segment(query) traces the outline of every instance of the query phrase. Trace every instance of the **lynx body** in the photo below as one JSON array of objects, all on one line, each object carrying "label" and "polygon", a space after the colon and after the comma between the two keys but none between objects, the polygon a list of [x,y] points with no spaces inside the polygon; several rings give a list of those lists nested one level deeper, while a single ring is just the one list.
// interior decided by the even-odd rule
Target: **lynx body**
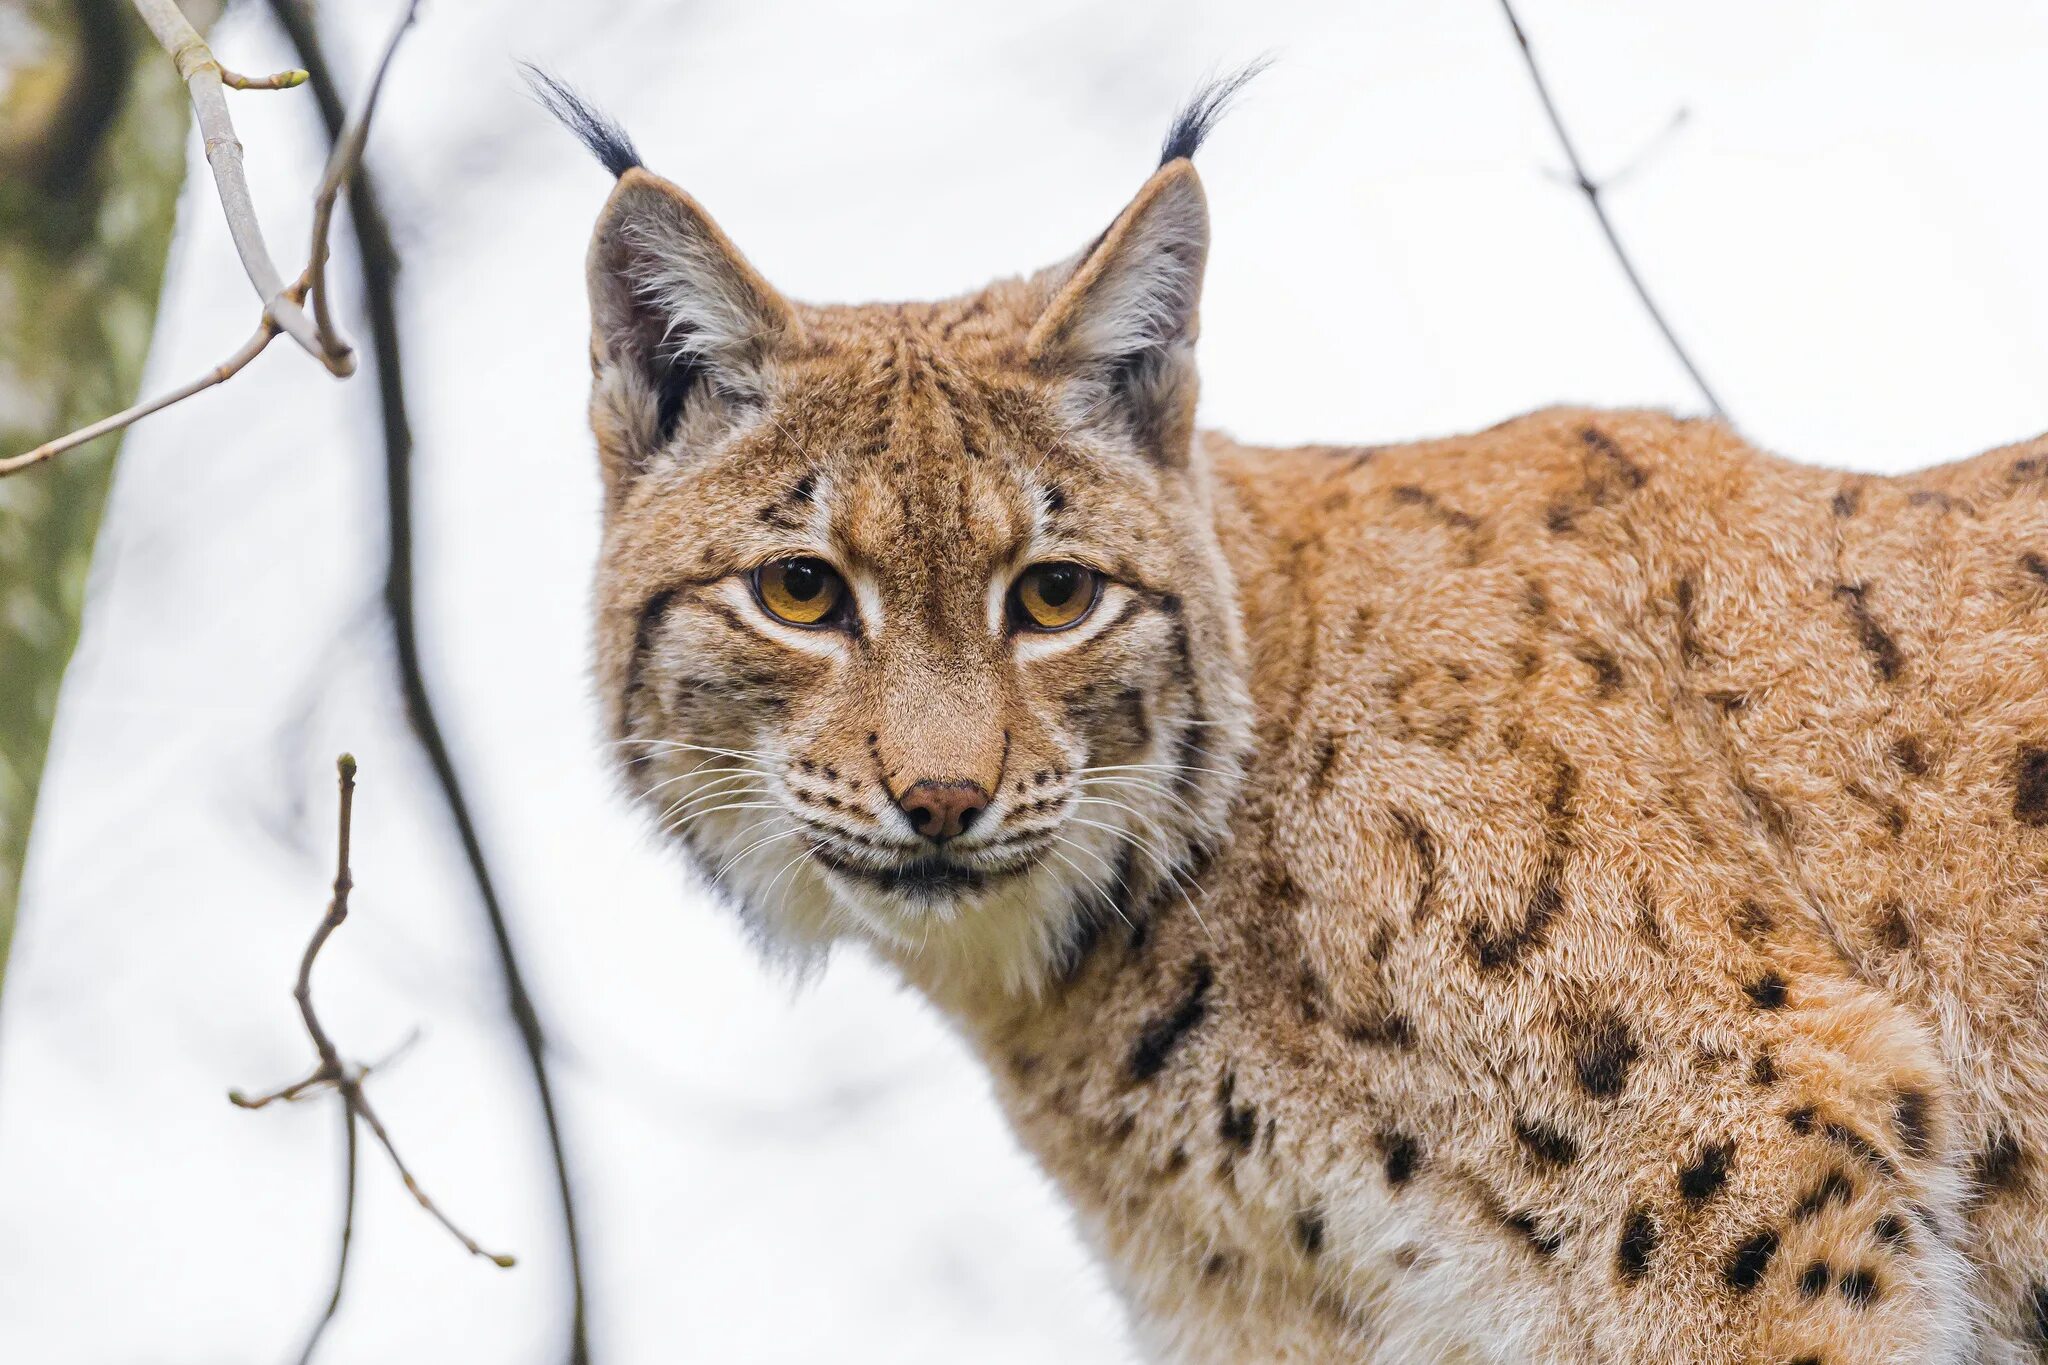
[{"label": "lynx body", "polygon": [[596,604],[597,678],[626,783],[772,952],[807,958],[851,938],[896,965],[980,1051],[1019,1135],[1069,1197],[1156,1361],[2023,1362],[2048,1348],[2048,441],[1896,480],[1822,472],[1763,455],[1722,426],[1642,412],[1543,411],[1476,435],[1395,448],[1254,449],[1195,431],[1193,341],[1208,222],[1190,155],[1219,103],[1212,91],[1177,123],[1159,170],[1098,240],[1065,264],[943,304],[817,308],[776,295],[686,194],[642,169],[624,136],[556,86],[558,107],[620,178],[591,246],[593,405],[607,498]]}]

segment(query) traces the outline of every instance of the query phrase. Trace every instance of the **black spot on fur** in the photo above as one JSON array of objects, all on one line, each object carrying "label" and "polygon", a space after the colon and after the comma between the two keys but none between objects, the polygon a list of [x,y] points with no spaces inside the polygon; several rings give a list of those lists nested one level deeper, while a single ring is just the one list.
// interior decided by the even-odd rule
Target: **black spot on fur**
[{"label": "black spot on fur", "polygon": [[2037,746],[2020,750],[2014,765],[2014,793],[2013,810],[2016,819],[2029,826],[2048,826],[2048,747]]},{"label": "black spot on fur", "polygon": [[1779,1247],[1779,1235],[1775,1230],[1766,1229],[1751,1236],[1738,1246],[1723,1267],[1723,1276],[1727,1283],[1740,1293],[1746,1293],[1756,1288],[1761,1282]]},{"label": "black spot on fur", "polygon": [[1770,908],[1754,898],[1743,898],[1737,905],[1731,916],[1733,924],[1746,938],[1759,939],[1767,936],[1775,927],[1775,917]]},{"label": "black spot on fur", "polygon": [[1391,812],[1394,821],[1413,851],[1418,865],[1419,882],[1413,908],[1414,915],[1418,920],[1427,912],[1435,886],[1438,870],[1438,854],[1435,838],[1427,826],[1417,817],[1405,810],[1396,809]]},{"label": "black spot on fur", "polygon": [[1847,609],[1862,648],[1871,656],[1872,664],[1882,681],[1891,682],[1897,679],[1903,668],[1903,656],[1893,638],[1873,617],[1867,603],[1868,584],[1842,584],[1835,588],[1834,595]]},{"label": "black spot on fur", "polygon": [[1878,1297],[1878,1285],[1874,1275],[1869,1269],[1859,1268],[1843,1274],[1838,1287],[1845,1300],[1857,1307],[1865,1307]]},{"label": "black spot on fur", "polygon": [[1305,1255],[1313,1257],[1323,1250],[1326,1232],[1325,1217],[1319,1208],[1309,1208],[1297,1213],[1293,1221],[1293,1233],[1296,1244]]},{"label": "black spot on fur", "polygon": [[1697,1204],[1709,1198],[1726,1183],[1733,1149],[1729,1143],[1711,1143],[1704,1147],[1694,1161],[1680,1171],[1678,1183],[1681,1195],[1688,1202]]},{"label": "black spot on fur", "polygon": [[1526,1211],[1516,1211],[1500,1215],[1503,1225],[1517,1234],[1539,1255],[1547,1258],[1556,1254],[1564,1241],[1561,1233],[1542,1231],[1533,1213]]},{"label": "black spot on fur", "polygon": [[1854,1183],[1840,1169],[1830,1169],[1795,1205],[1790,1214],[1795,1223],[1810,1220],[1832,1203],[1845,1203],[1854,1197]]},{"label": "black spot on fur", "polygon": [[1809,1264],[1802,1274],[1798,1283],[1799,1292],[1804,1297],[1810,1299],[1817,1298],[1829,1288],[1832,1278],[1830,1267],[1823,1261],[1816,1260]]},{"label": "black spot on fur", "polygon": [[531,94],[559,121],[573,133],[610,173],[617,177],[642,164],[630,138],[617,122],[593,106],[569,86],[533,65],[521,63]]},{"label": "black spot on fur", "polygon": [[1890,750],[1893,761],[1901,770],[1910,775],[1921,776],[1928,772],[1930,764],[1923,745],[1917,737],[1905,734],[1894,741]]},{"label": "black spot on fur", "polygon": [[1677,628],[1681,660],[1686,667],[1694,667],[1704,660],[1705,651],[1698,638],[1696,587],[1692,577],[1680,577],[1674,585],[1674,599],[1677,612]]},{"label": "black spot on fur", "polygon": [[1855,1127],[1836,1121],[1829,1121],[1822,1126],[1821,1133],[1825,1139],[1841,1147],[1885,1176],[1889,1177],[1897,1175],[1895,1163],[1873,1140]]},{"label": "black spot on fur", "polygon": [[1918,941],[1911,915],[1902,901],[1892,898],[1883,903],[1874,925],[1878,938],[1886,947],[1898,952],[1912,951]]},{"label": "black spot on fur", "polygon": [[1390,1010],[1353,1020],[1345,1025],[1343,1032],[1347,1040],[1362,1044],[1397,1047],[1405,1050],[1413,1047],[1415,1042],[1413,1023],[1405,1014]]},{"label": "black spot on fur", "polygon": [[1603,698],[1610,697],[1619,692],[1624,685],[1625,677],[1619,661],[1612,652],[1598,645],[1587,642],[1579,645],[1574,652],[1577,658],[1592,670],[1596,695]]},{"label": "black spot on fur", "polygon": [[1473,921],[1467,928],[1468,945],[1476,965],[1482,972],[1492,972],[1514,965],[1546,941],[1550,926],[1563,910],[1563,893],[1559,883],[1560,867],[1555,857],[1546,860],[1523,908],[1521,921],[1502,930],[1482,921]]},{"label": "black spot on fur", "polygon": [[1258,1118],[1256,1107],[1249,1103],[1238,1105],[1233,1103],[1235,1084],[1234,1073],[1227,1072],[1220,1083],[1218,1095],[1219,1113],[1219,1133],[1223,1140],[1241,1152],[1250,1150],[1255,1138]]},{"label": "black spot on fur", "polygon": [[1318,736],[1309,781],[1309,793],[1311,797],[1319,797],[1327,788],[1332,772],[1336,765],[1339,752],[1336,739],[1327,732]]},{"label": "black spot on fur", "polygon": [[1974,1198],[1980,1199],[2017,1189],[2025,1179],[2025,1155],[2014,1136],[2008,1131],[2000,1131],[1991,1138],[1983,1149],[1973,1158],[1970,1175]]},{"label": "black spot on fur", "polygon": [[2048,1285],[2037,1281],[2028,1288],[2022,1310],[2027,1314],[2030,1344],[2038,1351],[2048,1352]]},{"label": "black spot on fur", "polygon": [[1383,1157],[1385,1178],[1390,1187],[1399,1188],[1411,1180],[1422,1160],[1422,1152],[1419,1142],[1411,1136],[1396,1130],[1384,1130],[1375,1136]]},{"label": "black spot on fur", "polygon": [[1630,1069],[1639,1056],[1639,1049],[1625,1022],[1614,1011],[1606,1011],[1587,1021],[1580,1035],[1574,1058],[1575,1070],[1579,1085],[1590,1095],[1603,1098],[1618,1094],[1625,1086]]},{"label": "black spot on fur", "polygon": [[1647,1208],[1639,1205],[1631,1209],[1624,1220],[1617,1248],[1617,1268],[1625,1280],[1639,1280],[1646,1274],[1649,1260],[1656,1248],[1659,1238],[1658,1230]]},{"label": "black spot on fur", "polygon": [[1178,159],[1192,158],[1232,100],[1247,83],[1261,73],[1270,63],[1270,58],[1259,58],[1229,75],[1216,78],[1206,83],[1195,92],[1173,121],[1161,149],[1160,167]]},{"label": "black spot on fur", "polygon": [[1901,1146],[1910,1158],[1924,1158],[1932,1149],[1930,1098],[1924,1091],[1908,1088],[1900,1091],[1894,1099],[1894,1124],[1899,1134]]},{"label": "black spot on fur", "polygon": [[1744,986],[1744,992],[1758,1009],[1776,1010],[1786,1003],[1787,988],[1784,978],[1775,971],[1768,971],[1760,977]]},{"label": "black spot on fur", "polygon": [[1579,1154],[1577,1143],[1568,1135],[1545,1123],[1518,1118],[1513,1125],[1516,1138],[1523,1148],[1540,1163],[1555,1167],[1567,1166],[1576,1161]]},{"label": "black spot on fur", "polygon": [[1172,1011],[1148,1024],[1135,1043],[1128,1062],[1128,1072],[1134,1083],[1147,1081],[1160,1074],[1176,1047],[1205,1019],[1207,1008],[1206,997],[1213,983],[1213,970],[1207,956],[1197,956],[1190,965],[1182,998]]}]

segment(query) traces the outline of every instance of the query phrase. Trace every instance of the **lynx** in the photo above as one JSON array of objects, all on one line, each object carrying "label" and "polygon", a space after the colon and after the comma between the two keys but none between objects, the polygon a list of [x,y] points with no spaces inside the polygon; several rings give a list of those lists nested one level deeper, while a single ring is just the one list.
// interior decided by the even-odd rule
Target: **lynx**
[{"label": "lynx", "polygon": [[617,125],[544,79],[542,93],[617,178],[589,248],[593,424],[604,486],[594,672],[624,783],[770,953],[808,962],[849,941],[888,961],[970,1041],[1020,1138],[1062,1189],[1121,1294],[1147,1359],[1178,1362],[2022,1362],[2048,1357],[2048,439],[1896,479],[1825,472],[1764,454],[1722,424],[1643,411],[1545,410],[1472,435],[1386,448],[1259,449],[1196,428],[1195,339],[1209,230],[1193,155],[1233,85],[1208,88],[1174,121],[1157,170],[1096,240],[1064,263],[945,302],[816,307],[777,294],[688,194],[647,171]]}]

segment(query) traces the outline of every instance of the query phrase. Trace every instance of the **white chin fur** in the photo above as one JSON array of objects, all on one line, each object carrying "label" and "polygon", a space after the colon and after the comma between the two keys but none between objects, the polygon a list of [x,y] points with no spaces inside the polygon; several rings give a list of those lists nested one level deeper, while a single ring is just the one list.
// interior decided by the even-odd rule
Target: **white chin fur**
[{"label": "white chin fur", "polygon": [[1020,873],[993,879],[977,890],[923,894],[894,891],[827,868],[806,852],[797,823],[784,818],[785,829],[733,821],[735,828],[699,830],[703,857],[697,870],[739,906],[764,953],[802,970],[814,965],[834,944],[850,938],[863,943],[893,963],[915,983],[939,999],[996,988],[1018,997],[1034,994],[1045,985],[1078,929],[1077,909],[1114,889],[1113,875],[1089,870],[1116,868],[1116,837],[1110,832],[1083,827],[1060,831],[1063,842]]}]

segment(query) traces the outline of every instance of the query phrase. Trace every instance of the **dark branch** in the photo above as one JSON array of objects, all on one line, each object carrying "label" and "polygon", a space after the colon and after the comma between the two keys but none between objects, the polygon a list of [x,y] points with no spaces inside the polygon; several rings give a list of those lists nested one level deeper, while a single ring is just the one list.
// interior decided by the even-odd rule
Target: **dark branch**
[{"label": "dark branch", "polygon": [[336,872],[329,906],[303,952],[293,994],[305,1029],[316,1050],[317,1064],[307,1077],[255,1098],[231,1089],[228,1098],[237,1106],[255,1111],[278,1101],[291,1101],[331,1088],[340,1096],[346,1121],[344,1210],[334,1287],[302,1353],[300,1365],[306,1365],[337,1310],[343,1291],[352,1235],[357,1162],[356,1120],[367,1125],[387,1154],[405,1186],[422,1208],[443,1225],[469,1252],[508,1269],[515,1263],[512,1256],[487,1251],[451,1220],[427,1194],[402,1159],[362,1087],[370,1068],[347,1063],[322,1024],[312,1001],[312,970],[325,943],[347,919],[353,885],[351,867],[352,810],[357,768],[354,758],[344,753],[337,761],[339,792]]},{"label": "dark branch", "polygon": [[1600,228],[1626,278],[1661,335],[1706,402],[1714,416],[1724,418],[1727,412],[1666,320],[1623,245],[1608,214],[1602,196],[1605,185],[1590,178],[1561,117],[1510,0],[1500,2],[1547,117],[1568,160],[1575,187],[1585,195]]},{"label": "dark branch", "polygon": [[[414,601],[412,467],[413,443],[407,411],[396,307],[398,256],[368,168],[359,163],[349,188],[351,215],[364,286],[372,352],[375,358],[385,454],[387,552],[384,597],[407,719],[426,756],[459,841],[490,930],[506,998],[525,1053],[541,1111],[555,1174],[573,1299],[568,1365],[589,1365],[585,1288],[576,1210],[565,1146],[548,1072],[545,1036],[529,993],[488,862],[428,691],[419,650]],[[270,6],[306,69],[331,143],[342,137],[345,105],[306,0],[270,0]]]},{"label": "dark branch", "polygon": [[332,1290],[324,1309],[309,1333],[297,1365],[309,1365],[327,1329],[337,1314],[343,1295],[352,1242],[358,1166],[358,1148],[355,1109],[345,1102],[341,1107],[344,1131],[344,1190],[339,1245]]}]

